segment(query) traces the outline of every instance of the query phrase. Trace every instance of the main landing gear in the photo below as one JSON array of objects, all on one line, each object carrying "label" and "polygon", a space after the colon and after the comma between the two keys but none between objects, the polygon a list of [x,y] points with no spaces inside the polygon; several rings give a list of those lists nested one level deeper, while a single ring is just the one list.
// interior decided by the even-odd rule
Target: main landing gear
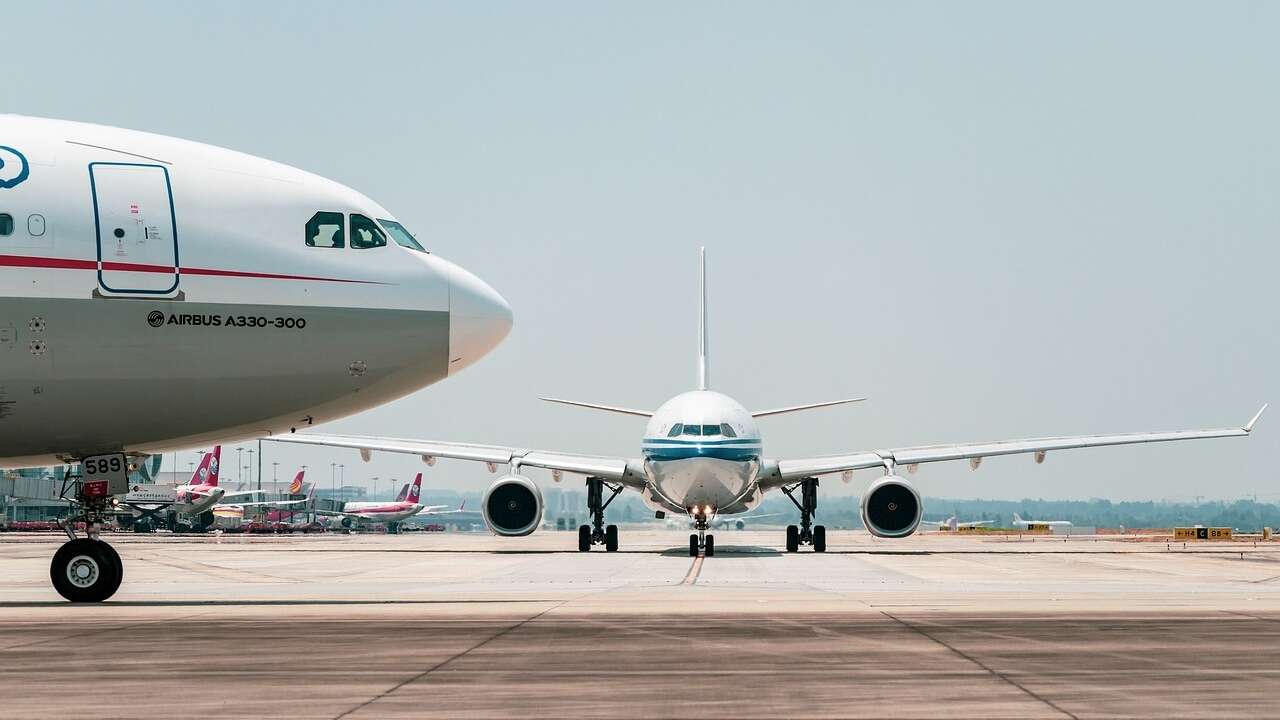
[{"label": "main landing gear", "polygon": [[[77,483],[76,506],[80,513],[68,517],[62,526],[70,540],[60,547],[53,557],[50,568],[50,577],[55,590],[66,599],[73,602],[101,602],[111,597],[118,590],[123,578],[123,562],[112,546],[98,538],[99,529],[111,509],[111,496],[87,497],[81,484]],[[84,521],[87,537],[77,537],[75,528],[78,521]]]},{"label": "main landing gear", "polygon": [[[622,492],[623,486],[607,484],[601,477],[588,477],[586,481],[588,510],[592,515],[591,525],[581,525],[578,530],[578,548],[580,552],[588,552],[592,545],[604,544],[607,552],[616,552],[619,546],[618,531],[617,525],[604,526],[604,510]],[[604,490],[607,486],[612,491],[608,499],[604,499]]]},{"label": "main landing gear", "polygon": [[706,513],[693,514],[695,533],[689,535],[689,557],[698,557],[700,550],[704,557],[714,556],[714,536],[706,533],[709,528],[709,517]]},{"label": "main landing gear", "polygon": [[[783,490],[801,512],[801,526],[788,525],[786,531],[786,552],[797,552],[801,544],[812,545],[815,552],[825,552],[826,548],[825,526],[811,524],[816,513],[818,480],[816,477],[808,477],[790,486],[782,486]],[[800,498],[798,501],[795,494],[798,487]]]}]

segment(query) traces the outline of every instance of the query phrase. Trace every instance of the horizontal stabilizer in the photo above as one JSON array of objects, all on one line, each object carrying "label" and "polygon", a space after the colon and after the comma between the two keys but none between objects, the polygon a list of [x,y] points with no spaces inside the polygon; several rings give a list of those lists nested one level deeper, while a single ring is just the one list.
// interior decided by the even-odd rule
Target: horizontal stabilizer
[{"label": "horizontal stabilizer", "polygon": [[654,414],[649,411],[592,403],[545,397],[540,397],[539,399],[550,402],[605,411],[622,414],[645,417],[650,417]]},{"label": "horizontal stabilizer", "polygon": [[786,407],[760,411],[752,411],[751,415],[756,418],[782,414],[799,411],[850,403],[863,401],[868,399],[864,397],[838,400]]}]

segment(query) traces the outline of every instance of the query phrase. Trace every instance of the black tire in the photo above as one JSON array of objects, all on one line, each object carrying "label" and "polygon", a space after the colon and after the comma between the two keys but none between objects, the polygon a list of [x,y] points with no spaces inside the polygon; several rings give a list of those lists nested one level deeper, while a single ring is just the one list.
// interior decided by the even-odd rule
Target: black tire
[{"label": "black tire", "polygon": [[591,528],[587,525],[581,525],[578,529],[578,548],[580,552],[588,552],[591,547]]},{"label": "black tire", "polygon": [[122,577],[122,564],[116,552],[106,543],[86,538],[80,538],[63,544],[54,555],[50,568],[50,577],[56,591],[70,602],[101,602],[112,596],[119,587]]},{"label": "black tire", "polygon": [[786,529],[786,551],[792,553],[797,552],[799,548],[799,528],[795,525],[788,525]]},{"label": "black tire", "polygon": [[400,527],[398,523],[388,523],[387,528],[388,534],[398,534],[400,531]]},{"label": "black tire", "polygon": [[200,514],[193,522],[194,529],[198,532],[206,532],[213,526],[216,521],[216,517],[212,511],[207,511]]},{"label": "black tire", "polygon": [[619,545],[619,540],[618,529],[616,525],[606,525],[605,539],[606,551],[609,552],[617,552]]},{"label": "black tire", "polygon": [[111,592],[112,596],[122,582],[124,570],[123,562],[118,553],[109,543],[99,540],[101,548],[113,563],[115,567],[115,586]]},{"label": "black tire", "polygon": [[704,556],[709,557],[714,556],[714,539],[713,535],[706,535],[705,539]]},{"label": "black tire", "polygon": [[813,547],[814,551],[820,553],[825,552],[826,548],[826,541],[825,526],[821,525],[816,525],[813,529]]},{"label": "black tire", "polygon": [[689,538],[689,557],[697,557],[699,552],[699,547],[698,536],[695,534],[691,534]]}]

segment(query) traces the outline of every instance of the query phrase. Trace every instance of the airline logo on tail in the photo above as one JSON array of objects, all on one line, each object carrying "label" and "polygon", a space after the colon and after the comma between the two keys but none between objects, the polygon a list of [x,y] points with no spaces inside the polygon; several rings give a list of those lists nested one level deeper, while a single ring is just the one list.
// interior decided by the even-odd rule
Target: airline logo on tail
[{"label": "airline logo on tail", "polygon": [[421,487],[422,474],[418,473],[408,491],[407,500],[408,502],[416,504],[419,502]]},{"label": "airline logo on tail", "polygon": [[218,477],[220,454],[220,445],[214,447],[212,451],[205,454],[191,479],[190,484],[195,485],[201,485],[218,486]]},{"label": "airline logo on tail", "polygon": [[303,488],[303,479],[305,471],[300,470],[293,480],[289,488],[289,494],[296,495],[302,494]]},{"label": "airline logo on tail", "polygon": [[396,498],[396,502],[403,502],[407,497],[410,485],[406,483],[399,492]]}]

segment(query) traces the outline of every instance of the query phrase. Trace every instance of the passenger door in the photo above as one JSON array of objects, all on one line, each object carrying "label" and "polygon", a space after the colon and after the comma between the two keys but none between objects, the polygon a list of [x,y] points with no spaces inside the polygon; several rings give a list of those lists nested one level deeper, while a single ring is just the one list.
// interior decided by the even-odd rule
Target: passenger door
[{"label": "passenger door", "polygon": [[179,281],[179,263],[176,218],[168,170],[160,165],[96,162],[89,165],[97,235],[98,275],[100,289],[107,294],[166,296],[177,292]]}]

